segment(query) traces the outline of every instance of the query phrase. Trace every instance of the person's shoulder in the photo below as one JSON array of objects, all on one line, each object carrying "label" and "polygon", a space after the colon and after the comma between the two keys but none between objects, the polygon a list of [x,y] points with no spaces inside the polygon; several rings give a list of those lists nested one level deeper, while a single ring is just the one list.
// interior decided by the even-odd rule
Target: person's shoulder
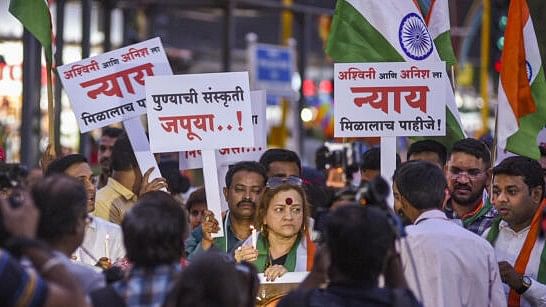
[{"label": "person's shoulder", "polygon": [[104,219],[99,217],[95,217],[96,224],[98,228],[107,229],[109,230],[107,231],[121,231],[121,227],[118,225],[114,223],[108,221]]}]

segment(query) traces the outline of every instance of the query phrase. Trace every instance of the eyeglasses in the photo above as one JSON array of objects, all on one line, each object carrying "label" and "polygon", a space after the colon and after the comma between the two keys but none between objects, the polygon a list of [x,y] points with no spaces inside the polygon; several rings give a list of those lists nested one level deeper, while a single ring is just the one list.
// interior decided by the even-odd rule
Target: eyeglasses
[{"label": "eyeglasses", "polygon": [[266,184],[266,188],[275,188],[283,184],[286,184],[296,186],[300,186],[300,188],[303,184],[303,179],[299,177],[295,176],[290,176],[286,177],[269,177]]},{"label": "eyeglasses", "polygon": [[466,176],[466,177],[471,180],[475,180],[477,179],[482,175],[486,172],[478,169],[471,169],[466,171],[457,169],[451,169],[453,170],[449,170],[449,177],[452,179],[457,179],[463,177],[461,176]]}]

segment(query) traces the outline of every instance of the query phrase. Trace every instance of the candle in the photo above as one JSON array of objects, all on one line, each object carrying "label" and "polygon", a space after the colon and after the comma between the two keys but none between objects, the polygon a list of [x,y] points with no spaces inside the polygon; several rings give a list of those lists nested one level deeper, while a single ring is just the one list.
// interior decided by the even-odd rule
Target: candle
[{"label": "candle", "polygon": [[104,243],[105,245],[105,257],[109,259],[110,258],[109,255],[109,234],[106,234]]},{"label": "candle", "polygon": [[256,230],[253,225],[250,225],[251,233],[251,239],[253,248],[256,249],[257,245],[257,234]]}]

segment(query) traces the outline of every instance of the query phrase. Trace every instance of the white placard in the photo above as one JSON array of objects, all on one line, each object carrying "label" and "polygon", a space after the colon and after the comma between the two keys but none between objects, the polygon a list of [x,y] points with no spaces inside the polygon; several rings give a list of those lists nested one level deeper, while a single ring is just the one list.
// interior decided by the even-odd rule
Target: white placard
[{"label": "white placard", "polygon": [[[240,161],[258,161],[267,148],[266,106],[266,96],[265,91],[251,91],[251,99],[252,119],[254,139],[254,147],[246,147],[224,148],[216,150],[216,159],[218,165],[228,165]],[[179,161],[181,170],[190,169],[202,168],[203,166],[200,150],[180,152]],[[222,182],[222,177],[220,177],[220,181]]]},{"label": "white placard", "polygon": [[172,75],[172,71],[159,38],[155,38],[76,62],[57,67],[59,77],[68,95],[79,126],[82,133],[141,115],[146,113],[146,105],[144,84],[146,76],[159,75]]},{"label": "white placard", "polygon": [[144,175],[149,168],[154,167],[154,169],[149,177],[149,181],[161,177],[161,174],[156,160],[153,154],[151,153],[147,136],[146,136],[144,127],[139,116],[131,119],[125,120],[123,123],[124,127],[129,139],[139,166],[142,175]]},{"label": "white placard", "polygon": [[[222,212],[220,196],[220,190],[218,189],[219,183],[218,175],[216,167],[216,159],[215,154],[213,150],[203,150],[203,160],[205,166],[203,170],[205,191],[207,200],[207,209],[213,212],[216,219],[219,223],[220,228],[218,232],[212,234],[212,238],[219,237],[224,237],[224,232],[222,220]],[[226,239],[226,246],[227,244],[227,237]]]},{"label": "white placard", "polygon": [[287,272],[282,276],[277,278],[273,281],[267,281],[264,274],[259,272],[258,276],[261,284],[285,283],[301,283],[306,278],[309,273],[310,272]]},{"label": "white placard", "polygon": [[334,133],[335,137],[394,136],[420,136],[445,135],[446,101],[446,79],[445,66],[444,62],[432,63],[397,62],[393,63],[336,63],[334,67],[334,112],[335,124]]},{"label": "white placard", "polygon": [[148,123],[150,135],[150,143],[152,152],[171,152],[187,150],[207,149],[211,150],[228,147],[253,147],[253,132],[250,94],[248,82],[248,72],[230,72],[228,73],[218,73],[168,76],[154,76],[146,79],[146,88]]}]

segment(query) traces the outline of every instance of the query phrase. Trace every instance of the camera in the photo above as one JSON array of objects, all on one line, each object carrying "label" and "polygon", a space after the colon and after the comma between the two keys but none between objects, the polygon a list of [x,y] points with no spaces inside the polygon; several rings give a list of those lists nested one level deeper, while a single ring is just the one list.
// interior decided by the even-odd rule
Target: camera
[{"label": "camera", "polygon": [[[28,173],[27,168],[19,164],[4,163],[0,163],[0,197],[7,199],[11,207],[15,208],[20,206],[22,203],[21,189],[24,184],[23,183]],[[3,218],[0,211],[0,246],[4,246],[5,243],[10,237],[9,233],[5,230],[3,223]]]}]

